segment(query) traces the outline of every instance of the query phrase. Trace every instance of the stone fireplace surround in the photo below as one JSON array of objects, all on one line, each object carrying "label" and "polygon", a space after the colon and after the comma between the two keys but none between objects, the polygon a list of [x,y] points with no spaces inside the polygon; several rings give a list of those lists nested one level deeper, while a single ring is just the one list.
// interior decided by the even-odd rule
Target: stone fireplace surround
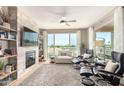
[{"label": "stone fireplace surround", "polygon": [[34,22],[36,21],[32,19],[31,15],[28,15],[23,12],[18,6],[17,9],[17,22],[18,36],[18,40],[17,38],[18,42],[17,47],[18,51],[17,49],[18,53],[17,51],[18,54],[17,59],[18,57],[18,61],[17,63],[18,67],[18,71],[17,75],[18,73],[18,78],[24,77],[22,76],[29,71],[31,67],[32,69],[33,65],[29,67],[26,69],[26,53],[29,51],[35,51],[35,63],[36,65],[39,61],[39,48],[38,46],[34,46],[24,47],[20,46],[21,41],[21,37],[20,33],[22,30],[23,26],[25,26],[37,32],[39,32],[39,28],[36,22]]}]

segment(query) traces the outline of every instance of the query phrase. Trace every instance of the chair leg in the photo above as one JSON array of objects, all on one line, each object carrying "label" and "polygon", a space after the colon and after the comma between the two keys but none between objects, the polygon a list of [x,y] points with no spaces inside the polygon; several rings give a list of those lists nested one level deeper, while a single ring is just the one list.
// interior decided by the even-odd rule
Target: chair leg
[{"label": "chair leg", "polygon": [[109,82],[103,78],[96,76],[92,76],[91,78],[94,82],[96,86],[111,86],[110,82]]},{"label": "chair leg", "polygon": [[82,77],[81,82],[83,84],[87,86],[94,86],[95,84],[93,80],[88,77],[84,76],[86,77]]}]

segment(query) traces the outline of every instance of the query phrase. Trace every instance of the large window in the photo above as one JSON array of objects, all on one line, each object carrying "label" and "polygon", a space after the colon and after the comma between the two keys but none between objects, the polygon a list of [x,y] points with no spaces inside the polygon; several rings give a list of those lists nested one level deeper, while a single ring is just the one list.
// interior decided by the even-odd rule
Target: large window
[{"label": "large window", "polygon": [[57,34],[48,34],[48,57],[51,56],[56,55],[57,56],[61,54],[61,52],[71,52],[71,56],[76,56],[77,54],[77,37],[76,33],[65,33],[59,34],[55,33]]},{"label": "large window", "polygon": [[70,45],[71,47],[75,47],[77,44],[77,39],[75,38],[77,38],[76,34],[72,33],[71,35],[70,33]]},{"label": "large window", "polygon": [[55,46],[68,46],[69,44],[69,34],[55,34]]},{"label": "large window", "polygon": [[[96,46],[96,54],[104,58],[108,58],[107,59],[111,58],[112,42],[112,32],[96,32],[96,40],[98,41],[102,40],[101,41],[103,40],[104,42],[102,46]],[[100,42],[99,41],[99,43],[100,43]]]}]

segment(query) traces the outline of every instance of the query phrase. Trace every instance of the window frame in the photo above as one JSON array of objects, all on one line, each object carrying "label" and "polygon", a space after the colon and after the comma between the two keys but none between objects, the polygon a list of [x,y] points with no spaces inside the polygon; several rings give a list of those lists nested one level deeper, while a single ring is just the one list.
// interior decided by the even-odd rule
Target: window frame
[{"label": "window frame", "polygon": [[[76,38],[76,43],[75,48],[77,48],[77,33],[75,32],[71,32],[73,33],[48,33],[48,35],[51,34],[53,34],[53,42],[54,46],[56,46],[55,43],[55,38],[56,40],[55,35],[58,34],[69,34],[68,37],[68,41],[69,39],[68,43],[70,44],[68,44],[71,49],[71,34],[75,34],[76,36],[75,40]],[[53,52],[55,53],[52,55],[55,55],[56,51],[54,47]],[[47,51],[47,55],[49,55],[48,52],[48,48]],[[48,43],[46,44],[48,45]],[[47,36],[47,38],[48,38],[48,37]],[[47,42],[48,42],[48,41],[47,40]],[[48,46],[48,47],[49,47],[50,46]]]}]

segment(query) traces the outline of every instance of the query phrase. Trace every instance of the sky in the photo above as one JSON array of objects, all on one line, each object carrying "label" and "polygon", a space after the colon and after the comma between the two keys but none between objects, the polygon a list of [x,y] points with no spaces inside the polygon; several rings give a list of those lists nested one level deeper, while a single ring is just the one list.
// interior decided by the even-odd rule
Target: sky
[{"label": "sky", "polygon": [[97,32],[96,35],[96,40],[101,39],[105,38],[103,39],[105,39],[105,44],[111,44],[111,32]]},{"label": "sky", "polygon": [[[69,34],[67,33],[63,33],[65,34],[55,34],[55,45],[68,45],[69,43]],[[97,32],[96,35],[96,40],[101,39],[105,38],[103,39],[105,39],[105,44],[111,44],[111,32]],[[76,33],[72,33],[71,35],[70,33],[70,41],[71,45],[76,45],[77,41],[77,38]],[[50,45],[54,45],[54,34],[48,34],[48,47]]]}]

